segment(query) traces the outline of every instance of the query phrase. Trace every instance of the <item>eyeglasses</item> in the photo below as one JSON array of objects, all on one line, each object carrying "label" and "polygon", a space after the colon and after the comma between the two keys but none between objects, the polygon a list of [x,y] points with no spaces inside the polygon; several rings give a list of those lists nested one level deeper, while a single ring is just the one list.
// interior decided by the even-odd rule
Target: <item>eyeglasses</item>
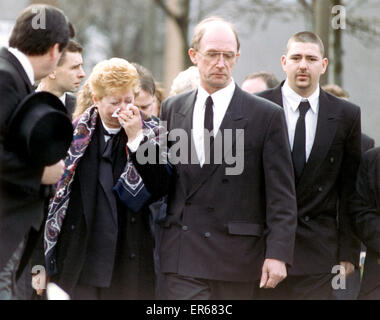
[{"label": "eyeglasses", "polygon": [[206,60],[210,62],[214,62],[219,60],[221,55],[223,56],[223,60],[229,63],[233,61],[237,55],[236,53],[232,52],[222,52],[210,51],[203,53],[199,51],[198,51],[201,55],[205,57]]}]

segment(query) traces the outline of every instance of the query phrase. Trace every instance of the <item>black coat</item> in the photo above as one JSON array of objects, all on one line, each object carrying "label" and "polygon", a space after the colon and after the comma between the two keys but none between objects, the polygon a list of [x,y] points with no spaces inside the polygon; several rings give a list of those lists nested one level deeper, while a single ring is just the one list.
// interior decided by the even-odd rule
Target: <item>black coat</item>
[{"label": "black coat", "polygon": [[[235,149],[237,144],[236,129],[244,129],[244,157],[240,152],[240,158],[244,165],[243,171],[235,175],[226,175],[226,168],[235,166],[227,163],[225,155],[221,164],[211,164],[202,168],[197,164],[180,163],[174,166],[174,173],[168,196],[167,218],[163,226],[159,252],[161,271],[165,273],[177,273],[184,276],[207,279],[227,281],[252,282],[260,278],[264,259],[269,258],[277,259],[289,264],[293,262],[293,251],[296,223],[296,207],[293,172],[283,111],[272,103],[244,92],[237,86],[220,128],[223,139],[227,139],[224,129],[232,129],[233,144],[226,147],[225,153]],[[193,110],[197,92],[194,91],[170,98],[163,103],[161,119],[168,122],[168,130],[183,128],[187,135],[186,142],[191,145],[191,134]],[[143,178],[159,174],[156,166],[137,165]],[[161,184],[163,189],[165,179],[161,179]],[[169,148],[174,144],[169,142]]]},{"label": "black coat", "polygon": [[68,93],[66,93],[65,100],[65,106],[67,110],[68,115],[72,118],[73,113],[75,109],[77,100],[75,95]]},{"label": "black coat", "polygon": [[[7,141],[7,135],[13,133],[8,131],[8,127],[9,119],[16,107],[26,96],[34,91],[34,90],[23,68],[19,62],[5,47],[0,50],[0,166],[2,170],[0,181],[0,210],[1,214],[0,219],[0,270],[2,270],[14,251],[31,230],[39,230],[43,219],[43,208],[45,192],[45,188],[41,186],[41,180],[43,167],[33,166],[28,160],[21,158],[4,145]],[[28,257],[25,255],[23,261],[27,261]],[[26,253],[30,253],[32,251],[27,249]],[[28,248],[33,246],[29,243]]]},{"label": "black coat", "polygon": [[363,157],[357,177],[356,192],[350,207],[355,223],[356,230],[359,237],[367,248],[363,275],[359,297],[361,299],[380,299],[380,206],[380,148],[376,148],[366,152]]},{"label": "black coat", "polygon": [[[69,205],[56,248],[58,273],[52,280],[56,282],[71,295],[78,282],[85,261],[90,239],[92,223],[94,219],[97,182],[98,158],[100,139],[104,139],[98,119],[98,124],[90,144],[76,169]],[[154,299],[154,291],[153,242],[149,225],[149,212],[146,207],[140,212],[134,213],[128,209],[117,199],[118,210],[117,214],[118,236],[118,244],[115,256],[115,263],[111,286],[106,298],[115,299]],[[114,165],[114,180],[118,179],[126,163],[126,156],[125,147],[127,140],[126,134],[122,131],[117,151],[120,156],[116,157]]]},{"label": "black coat", "polygon": [[362,153],[364,153],[369,150],[375,147],[375,140],[367,135],[363,133],[362,134],[361,140],[362,146]]},{"label": "black coat", "polygon": [[[295,249],[294,264],[288,273],[292,275],[299,275],[331,273],[332,267],[342,261],[348,261],[357,266],[359,261],[360,244],[354,234],[348,212],[347,201],[353,194],[357,170],[360,162],[361,152],[361,140],[360,109],[356,105],[320,90],[318,121],[315,138],[311,153],[304,170],[296,187],[298,214],[298,222]],[[263,92],[257,95],[283,106],[281,84],[277,87]]]}]

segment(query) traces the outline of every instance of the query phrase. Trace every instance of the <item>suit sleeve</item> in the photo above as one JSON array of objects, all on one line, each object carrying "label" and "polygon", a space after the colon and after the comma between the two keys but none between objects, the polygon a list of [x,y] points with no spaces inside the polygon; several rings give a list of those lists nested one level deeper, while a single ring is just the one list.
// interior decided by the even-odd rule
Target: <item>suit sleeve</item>
[{"label": "suit sleeve", "polygon": [[352,218],[349,213],[348,202],[353,195],[355,188],[355,183],[358,169],[361,157],[361,135],[360,114],[360,110],[358,110],[353,121],[350,132],[345,142],[344,150],[344,154],[340,176],[340,192],[338,217],[339,227],[339,261],[346,261],[350,262],[356,266],[359,264],[360,248],[360,242],[355,235]]},{"label": "suit sleeve", "polygon": [[294,246],[297,222],[297,207],[295,191],[294,175],[288,138],[285,117],[282,110],[276,110],[270,122],[266,135],[263,152],[263,161],[265,178],[266,200],[266,221],[267,227],[266,250],[266,258],[277,259],[291,265],[293,261]]},{"label": "suit sleeve", "polygon": [[[380,169],[378,162],[371,163],[370,159],[365,155],[359,169],[357,178],[355,194],[350,202],[350,212],[352,216],[357,234],[366,246],[372,250],[380,254],[380,231],[379,227],[380,223],[380,213],[377,205],[375,188],[380,189],[380,182],[375,178],[379,176],[377,173]],[[370,182],[374,180],[375,186]]]},{"label": "suit sleeve", "polygon": [[19,103],[20,98],[20,94],[17,90],[17,86],[13,77],[8,73],[4,71],[0,71],[0,132],[1,155],[2,179],[7,187],[22,189],[24,191],[28,193],[35,194],[40,192],[43,168],[33,166],[24,159],[23,159],[7,148],[4,144],[6,137],[9,118]]},{"label": "suit sleeve", "polygon": [[[167,150],[165,150],[165,146],[159,146],[147,143],[146,139],[144,139],[135,153],[132,154],[132,159],[148,190],[152,194],[154,199],[158,199],[168,194],[169,189],[171,185],[174,174],[173,169],[168,163]],[[155,154],[155,161],[151,162],[141,163],[138,157],[138,153],[142,154],[142,148],[146,148],[146,153]],[[161,111],[161,121],[166,121],[167,118],[165,110],[165,105],[164,102]],[[166,135],[162,137],[166,140]]]}]

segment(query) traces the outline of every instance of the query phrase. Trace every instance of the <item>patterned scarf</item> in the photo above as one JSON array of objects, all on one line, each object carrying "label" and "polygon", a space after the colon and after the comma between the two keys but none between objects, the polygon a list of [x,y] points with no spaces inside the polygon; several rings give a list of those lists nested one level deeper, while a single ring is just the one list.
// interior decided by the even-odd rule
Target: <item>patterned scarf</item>
[{"label": "patterned scarf", "polygon": [[[69,203],[71,191],[76,169],[87,148],[91,142],[96,126],[98,115],[98,111],[96,107],[91,107],[84,112],[84,114],[74,121],[74,134],[73,141],[69,149],[68,154],[65,160],[65,168],[64,173],[61,179],[58,183],[55,195],[49,206],[49,211],[45,227],[44,239],[45,257],[48,275],[51,276],[57,273],[57,269],[55,255],[55,247],[65,218]],[[141,177],[137,171],[126,148],[127,154],[127,161],[126,166],[118,181],[113,189],[123,203],[130,209],[135,212],[139,211],[147,202],[151,196],[144,184]],[[161,127],[159,127],[157,118],[154,118],[149,121],[143,121],[143,133],[151,144],[159,145],[159,136]]]}]

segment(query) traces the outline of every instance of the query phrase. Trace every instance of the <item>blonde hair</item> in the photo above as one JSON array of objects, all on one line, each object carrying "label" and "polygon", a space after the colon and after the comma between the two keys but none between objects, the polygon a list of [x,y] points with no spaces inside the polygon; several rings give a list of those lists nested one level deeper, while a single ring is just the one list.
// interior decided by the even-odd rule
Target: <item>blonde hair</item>
[{"label": "blonde hair", "polygon": [[94,67],[89,79],[90,90],[93,96],[100,100],[106,96],[121,92],[122,91],[133,89],[134,93],[137,94],[139,90],[139,76],[135,67],[125,59],[117,58],[111,58],[113,59],[106,60],[99,63]]},{"label": "blonde hair", "polygon": [[73,113],[73,119],[75,119],[84,113],[86,109],[92,106],[93,104],[92,96],[88,79],[87,79],[82,88],[78,91],[77,96],[77,101],[75,109]]},{"label": "blonde hair", "polygon": [[82,114],[85,110],[93,105],[93,96],[100,100],[106,96],[115,94],[132,89],[135,95],[139,92],[139,76],[135,67],[125,59],[117,58],[112,58],[112,59],[101,61],[93,68],[92,72],[80,91],[78,93],[77,99],[78,99],[76,107],[72,117],[75,119]]}]

